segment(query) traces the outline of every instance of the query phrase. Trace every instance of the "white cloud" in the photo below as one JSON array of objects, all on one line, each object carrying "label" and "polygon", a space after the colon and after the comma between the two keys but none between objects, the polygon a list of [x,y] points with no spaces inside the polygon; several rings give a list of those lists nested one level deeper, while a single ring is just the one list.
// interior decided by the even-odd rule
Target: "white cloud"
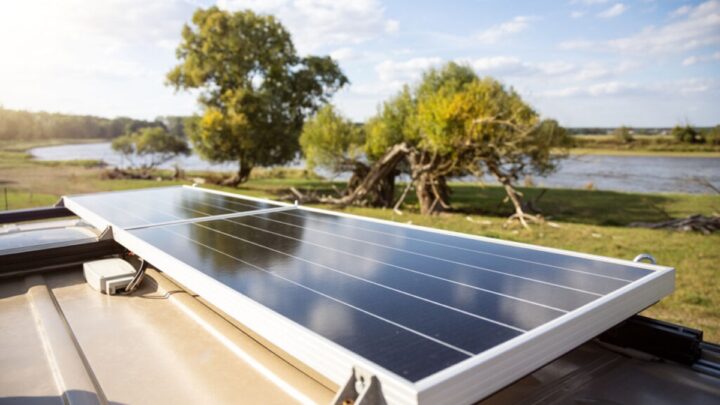
[{"label": "white cloud", "polygon": [[395,87],[399,87],[404,83],[410,83],[420,78],[423,71],[440,64],[443,59],[436,57],[422,57],[420,58],[415,58],[400,62],[389,60],[384,61],[377,65],[375,69],[381,81]]},{"label": "white cloud", "polygon": [[565,41],[560,43],[558,47],[564,50],[575,50],[586,49],[591,47],[596,44],[592,41],[584,40],[571,40]]},{"label": "white cloud", "polygon": [[691,56],[686,58],[682,61],[682,65],[685,66],[690,66],[695,64],[699,61],[699,57],[697,56]]},{"label": "white cloud", "polygon": [[655,95],[686,96],[694,94],[703,93],[718,89],[718,82],[712,79],[692,78],[687,79],[658,83],[638,83],[619,81],[612,81],[599,83],[587,86],[572,86],[543,92],[539,95],[550,98],[587,97],[610,97],[639,96]]},{"label": "white cloud", "polygon": [[483,73],[490,73],[500,71],[515,70],[519,68],[522,69],[526,69],[526,64],[516,57],[500,56],[493,57],[488,57],[476,59],[470,62],[471,66],[482,74]]},{"label": "white cloud", "polygon": [[399,27],[400,27],[399,23],[397,20],[389,19],[385,22],[385,32],[390,33],[394,33],[399,31]]},{"label": "white cloud", "polygon": [[586,13],[581,11],[573,11],[574,12],[571,12],[570,16],[575,19],[583,17]]},{"label": "white cloud", "polygon": [[385,84],[383,87],[384,92],[396,90],[406,83],[411,83],[421,78],[423,72],[430,68],[441,64],[443,60],[434,56],[429,58],[414,58],[401,62],[390,60],[386,60],[376,65],[375,69],[381,82]]},{"label": "white cloud", "polygon": [[516,57],[502,56],[495,56],[475,59],[467,61],[480,75],[493,75],[503,77],[538,76],[552,76],[566,74],[570,73],[576,68],[575,65],[561,61],[535,63],[525,62]]},{"label": "white cloud", "polygon": [[689,5],[685,5],[678,8],[672,12],[670,14],[671,17],[677,17],[685,15],[689,13],[692,9]]},{"label": "white cloud", "polygon": [[583,49],[594,50],[614,50],[636,54],[659,53],[675,53],[699,48],[712,45],[720,44],[720,0],[710,0],[693,7],[682,17],[659,27],[651,26],[645,28],[638,33],[630,36],[606,41],[592,41],[580,40],[566,41],[559,44],[560,49],[573,50]]},{"label": "white cloud", "polygon": [[639,33],[629,37],[617,39],[609,42],[610,47],[623,51],[634,52],[671,52],[694,49],[703,46],[720,43],[720,1],[712,0],[701,4],[695,7],[686,14],[683,19],[668,24],[659,28],[651,27],[645,28]]},{"label": "white cloud", "polygon": [[570,4],[577,4],[579,3],[587,5],[591,5],[604,4],[610,1],[608,0],[572,0]]},{"label": "white cloud", "polygon": [[612,18],[620,15],[624,13],[627,9],[625,5],[621,3],[618,3],[603,11],[598,14],[598,17],[605,18]]},{"label": "white cloud", "polygon": [[361,0],[345,1],[323,0],[219,0],[218,5],[222,8],[231,10],[252,9],[261,13],[276,15],[293,35],[293,41],[301,53],[314,52],[323,47],[360,44],[386,33],[396,32],[399,28],[398,21],[386,18],[384,7],[376,0]]},{"label": "white cloud", "polygon": [[358,55],[352,48],[348,47],[342,47],[330,52],[330,56],[334,59],[338,61],[342,61],[352,59]]},{"label": "white cloud", "polygon": [[716,52],[708,55],[697,55],[688,57],[683,60],[682,63],[683,66],[690,66],[699,63],[704,62],[708,62],[716,60],[720,60],[720,52]]},{"label": "white cloud", "polygon": [[502,38],[521,32],[527,29],[530,22],[537,19],[536,17],[526,16],[515,16],[512,20],[490,27],[490,28],[479,33],[476,38],[480,43],[491,44],[498,42]]}]

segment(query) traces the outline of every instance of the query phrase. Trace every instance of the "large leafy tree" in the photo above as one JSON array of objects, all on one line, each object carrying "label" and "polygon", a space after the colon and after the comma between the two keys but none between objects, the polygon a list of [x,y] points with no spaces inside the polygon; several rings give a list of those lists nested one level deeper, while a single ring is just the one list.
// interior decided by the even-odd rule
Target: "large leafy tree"
[{"label": "large leafy tree", "polygon": [[[460,174],[460,156],[451,148],[442,148],[432,143],[431,136],[446,137],[445,130],[424,119],[428,115],[443,113],[438,105],[432,104],[440,100],[439,96],[448,97],[461,91],[477,77],[471,68],[454,63],[450,63],[439,69],[432,69],[425,73],[419,84],[413,87],[406,86],[395,96],[383,104],[377,115],[369,120],[367,127],[367,151],[369,156],[378,156],[382,153],[397,152],[399,145],[405,150],[401,165],[404,172],[408,173],[411,179],[409,185],[415,188],[415,192],[422,213],[432,213],[449,207],[450,190],[447,184],[447,177],[454,174]],[[409,188],[401,196],[402,201]]]},{"label": "large leafy tree", "polygon": [[183,28],[182,41],[176,52],[180,63],[167,74],[168,83],[179,89],[200,89],[199,101],[203,108],[203,114],[188,127],[189,136],[199,156],[214,162],[238,161],[238,173],[226,183],[237,184],[247,180],[254,166],[282,164],[292,160],[299,150],[298,139],[305,118],[313,113],[348,81],[331,57],[298,56],[288,32],[274,17],[256,14],[251,11],[231,12],[212,7],[196,10],[191,23]]},{"label": "large leafy tree", "polygon": [[536,219],[524,211],[521,195],[514,187],[520,177],[533,173],[543,175],[555,170],[557,161],[564,155],[564,150],[570,143],[571,139],[565,130],[554,120],[541,120],[538,114],[512,89],[491,78],[475,78],[457,91],[438,91],[419,103],[419,125],[424,134],[425,146],[434,153],[445,157],[451,163],[438,169],[458,173],[471,173],[479,176],[488,173],[495,177],[503,186],[515,209],[512,217],[527,227],[526,219]]}]

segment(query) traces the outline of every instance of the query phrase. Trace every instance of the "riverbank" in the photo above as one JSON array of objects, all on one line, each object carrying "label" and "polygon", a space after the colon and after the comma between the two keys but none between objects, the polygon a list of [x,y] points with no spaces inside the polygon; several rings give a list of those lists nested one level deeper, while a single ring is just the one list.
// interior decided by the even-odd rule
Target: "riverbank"
[{"label": "riverbank", "polygon": [[683,157],[720,157],[720,145],[709,143],[696,144],[682,143],[675,140],[671,135],[633,135],[630,141],[621,140],[610,134],[602,135],[573,135],[573,146],[570,150],[570,154],[598,154],[616,156],[663,156],[670,157],[674,156]]},{"label": "riverbank", "polygon": [[[452,201],[456,211],[431,217],[417,215],[414,197],[409,198],[401,216],[391,210],[353,207],[344,210],[355,214],[534,244],[627,259],[631,259],[638,253],[645,252],[653,254],[661,264],[675,267],[677,271],[676,292],[648,310],[647,315],[703,329],[709,341],[720,341],[720,272],[716,269],[720,259],[720,234],[707,236],[696,234],[624,227],[631,221],[653,222],[700,213],[707,215],[720,212],[720,195],[706,195],[629,193],[593,190],[549,189],[536,204],[548,219],[545,224],[535,225],[531,231],[502,227],[511,207],[503,202],[504,194],[501,188],[494,186],[479,187],[474,184],[453,183]],[[54,204],[62,194],[81,193],[190,183],[191,181],[122,180],[102,179],[104,169],[71,162],[36,162],[15,146],[7,147],[0,145],[0,189],[7,190],[8,208],[15,209]],[[306,178],[300,173],[285,172],[282,178],[275,178],[268,172],[259,174],[238,189],[216,188],[266,198],[275,198],[290,187],[320,190],[325,193],[333,193],[333,186],[340,187],[344,184]],[[537,198],[541,188],[521,188],[527,198]],[[0,194],[0,209],[5,208],[4,196]]]},{"label": "riverbank", "polygon": [[571,148],[568,153],[572,156],[594,155],[615,156],[644,156],[667,157],[678,157],[701,158],[720,158],[720,151],[670,151],[623,149],[584,148]]}]

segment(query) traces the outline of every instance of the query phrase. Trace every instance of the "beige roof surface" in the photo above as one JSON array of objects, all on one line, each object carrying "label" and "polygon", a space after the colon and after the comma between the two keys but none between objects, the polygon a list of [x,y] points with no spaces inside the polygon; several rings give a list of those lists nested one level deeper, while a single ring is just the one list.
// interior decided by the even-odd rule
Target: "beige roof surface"
[{"label": "beige roof surface", "polygon": [[140,289],[131,296],[109,296],[101,294],[85,284],[81,269],[0,280],[0,384],[0,403],[14,402],[46,404],[67,402],[74,403],[117,403],[148,404],[167,403],[178,404],[261,403],[265,404],[306,402],[329,403],[335,392],[301,372],[155,271],[150,270]]}]

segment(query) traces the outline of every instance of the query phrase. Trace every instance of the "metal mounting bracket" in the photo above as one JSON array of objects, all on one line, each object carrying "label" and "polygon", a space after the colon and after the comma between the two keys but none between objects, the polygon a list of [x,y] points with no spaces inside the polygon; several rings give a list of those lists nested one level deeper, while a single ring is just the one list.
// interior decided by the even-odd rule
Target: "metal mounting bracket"
[{"label": "metal mounting bracket", "polygon": [[652,255],[645,253],[643,253],[638,255],[632,260],[635,262],[639,262],[646,261],[650,263],[651,264],[657,264],[656,260],[655,259]]},{"label": "metal mounting bracket", "polygon": [[353,368],[351,375],[347,381],[338,392],[331,403],[334,405],[385,405],[387,404],[383,395],[379,381],[375,375]]},{"label": "metal mounting bracket", "polygon": [[114,239],[113,236],[112,226],[107,226],[100,234],[97,239],[98,239],[98,241],[110,240]]}]

